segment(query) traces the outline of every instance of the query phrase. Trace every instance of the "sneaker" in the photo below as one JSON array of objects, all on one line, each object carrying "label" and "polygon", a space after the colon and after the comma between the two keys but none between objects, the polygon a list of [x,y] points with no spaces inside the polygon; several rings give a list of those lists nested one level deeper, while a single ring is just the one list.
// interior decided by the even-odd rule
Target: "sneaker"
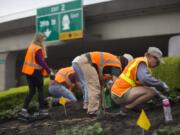
[{"label": "sneaker", "polygon": [[127,112],[125,112],[122,110],[120,110],[119,114],[123,116],[126,116],[127,114]]},{"label": "sneaker", "polygon": [[47,109],[43,109],[39,111],[39,115],[42,116],[48,116],[49,114]]},{"label": "sneaker", "polygon": [[83,109],[86,110],[88,109],[88,102],[84,102],[83,105]]},{"label": "sneaker", "polygon": [[98,115],[97,111],[93,111],[95,112],[88,112],[88,116],[91,117],[96,117]]},{"label": "sneaker", "polygon": [[22,110],[18,115],[21,117],[27,118],[31,116],[30,115],[26,109],[22,109]]},{"label": "sneaker", "polygon": [[50,96],[46,98],[47,104],[48,104],[48,108],[51,109],[52,107],[53,97],[50,97]]}]

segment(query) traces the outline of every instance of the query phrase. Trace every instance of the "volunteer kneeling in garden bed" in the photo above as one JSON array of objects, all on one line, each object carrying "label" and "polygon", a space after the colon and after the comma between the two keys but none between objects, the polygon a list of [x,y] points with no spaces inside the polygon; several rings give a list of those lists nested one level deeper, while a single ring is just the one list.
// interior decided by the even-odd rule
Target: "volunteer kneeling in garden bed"
[{"label": "volunteer kneeling in garden bed", "polygon": [[62,95],[65,98],[66,102],[76,102],[77,100],[75,96],[72,91],[73,86],[78,83],[77,78],[76,80],[76,75],[72,67],[65,67],[67,68],[63,68],[59,69],[59,70],[55,75],[55,79],[50,81],[49,92],[49,94],[53,97],[48,97],[47,99],[49,103],[49,107],[51,107],[53,105],[58,105],[59,103],[59,97],[60,99]]},{"label": "volunteer kneeling in garden bed", "polygon": [[154,68],[158,66],[161,63],[165,63],[162,59],[162,51],[155,47],[149,47],[148,51],[146,52],[144,57],[140,57],[135,59],[132,61],[127,65],[122,73],[113,85],[111,91],[112,95],[112,99],[118,104],[122,104],[122,108],[120,112],[124,116],[128,111],[136,106],[149,100],[154,96],[158,94],[156,90],[153,89],[155,88],[158,90],[164,90],[164,92],[169,92],[169,89],[165,82],[158,80],[152,76],[150,72],[150,68]]}]

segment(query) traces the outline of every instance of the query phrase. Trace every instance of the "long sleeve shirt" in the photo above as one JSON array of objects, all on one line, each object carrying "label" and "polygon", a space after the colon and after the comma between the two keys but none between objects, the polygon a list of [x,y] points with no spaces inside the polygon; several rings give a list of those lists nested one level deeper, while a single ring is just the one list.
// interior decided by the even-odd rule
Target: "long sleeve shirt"
[{"label": "long sleeve shirt", "polygon": [[37,51],[36,54],[36,58],[35,56],[36,61],[42,68],[46,70],[49,75],[51,71],[50,70],[50,69],[45,61],[45,59],[44,59],[42,54],[42,50],[41,49]]},{"label": "long sleeve shirt", "polygon": [[152,76],[148,70],[148,68],[146,64],[144,63],[140,63],[138,67],[136,76],[137,78],[142,84],[150,87],[154,87],[159,90],[164,90],[167,88],[164,86],[164,82],[161,81]]}]

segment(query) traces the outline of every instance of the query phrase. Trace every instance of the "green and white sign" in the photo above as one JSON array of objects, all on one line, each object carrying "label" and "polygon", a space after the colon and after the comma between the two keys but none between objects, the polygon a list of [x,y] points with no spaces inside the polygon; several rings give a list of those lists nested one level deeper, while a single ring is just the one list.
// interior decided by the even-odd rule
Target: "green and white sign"
[{"label": "green and white sign", "polygon": [[39,32],[43,32],[47,37],[47,41],[59,40],[67,40],[71,39],[82,38],[83,36],[83,27],[84,29],[83,20],[83,13],[82,0],[74,0],[74,1],[51,6],[38,9],[37,8],[36,27],[36,31]]}]

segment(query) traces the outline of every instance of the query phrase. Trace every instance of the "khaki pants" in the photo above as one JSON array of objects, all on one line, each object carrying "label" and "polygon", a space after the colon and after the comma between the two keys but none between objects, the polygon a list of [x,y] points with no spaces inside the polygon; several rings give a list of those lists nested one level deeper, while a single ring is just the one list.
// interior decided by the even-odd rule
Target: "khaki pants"
[{"label": "khaki pants", "polygon": [[80,60],[79,58],[78,64],[80,67],[84,75],[84,77],[87,83],[88,93],[88,109],[87,113],[92,113],[98,110],[99,109],[100,101],[101,86],[100,85],[98,74],[96,70],[89,62],[86,56],[86,55],[82,54]]}]

